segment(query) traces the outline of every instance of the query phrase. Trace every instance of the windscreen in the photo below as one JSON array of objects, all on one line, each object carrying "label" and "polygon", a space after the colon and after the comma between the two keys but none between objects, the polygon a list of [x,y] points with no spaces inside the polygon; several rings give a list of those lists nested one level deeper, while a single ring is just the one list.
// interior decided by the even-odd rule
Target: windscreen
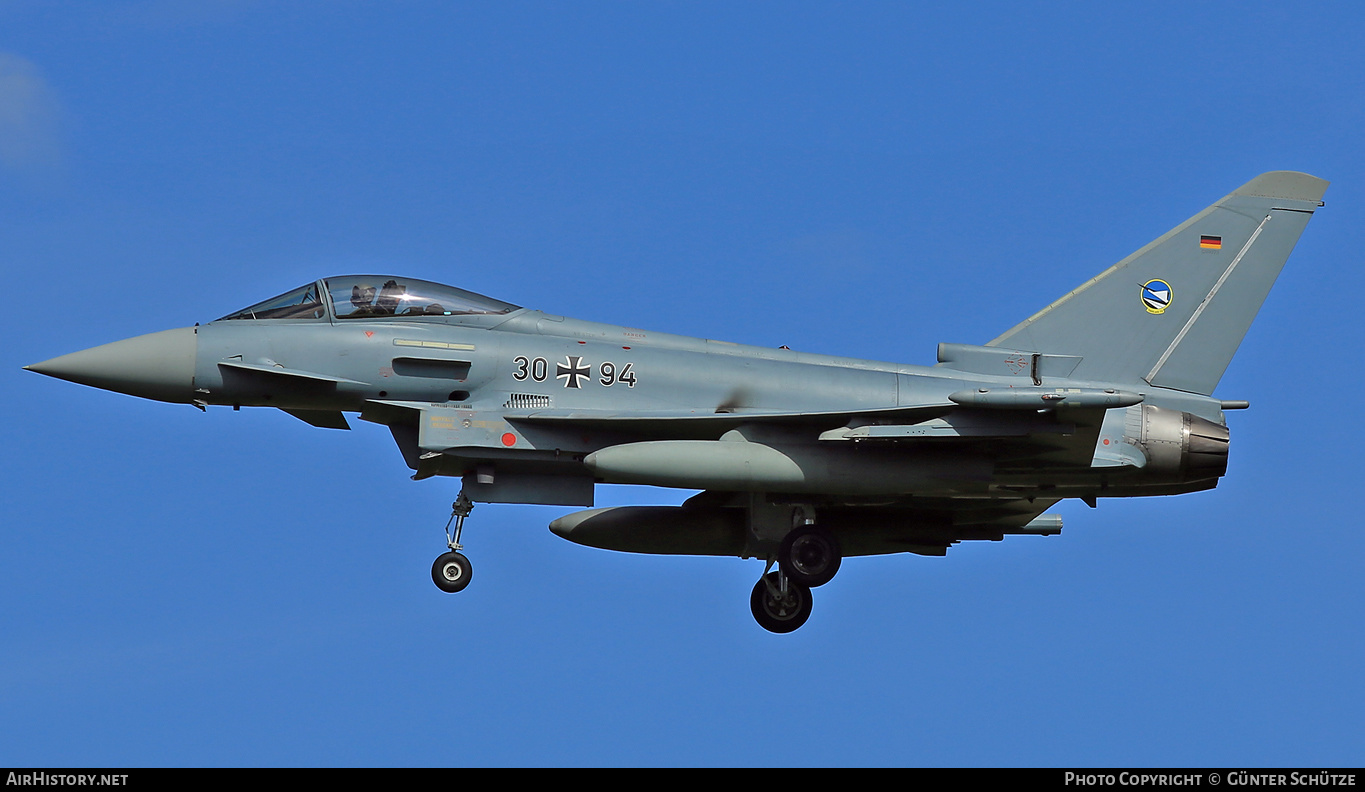
[{"label": "windscreen", "polygon": [[320,299],[316,282],[296,289],[221,318],[220,320],[292,319],[320,319],[325,317],[325,308]]}]

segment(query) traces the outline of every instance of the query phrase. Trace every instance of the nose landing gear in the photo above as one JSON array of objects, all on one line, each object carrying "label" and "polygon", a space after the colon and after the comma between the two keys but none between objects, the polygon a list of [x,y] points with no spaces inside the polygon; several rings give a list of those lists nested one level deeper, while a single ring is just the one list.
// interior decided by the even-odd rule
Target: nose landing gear
[{"label": "nose landing gear", "polygon": [[[436,559],[432,567],[432,576],[434,584],[443,591],[453,593],[463,590],[472,580],[472,566],[467,558],[458,551],[462,549],[459,541],[465,519],[475,506],[461,491],[452,505],[452,513],[446,527],[447,546],[449,550]],[[453,538],[450,530],[452,522],[455,526]]]}]

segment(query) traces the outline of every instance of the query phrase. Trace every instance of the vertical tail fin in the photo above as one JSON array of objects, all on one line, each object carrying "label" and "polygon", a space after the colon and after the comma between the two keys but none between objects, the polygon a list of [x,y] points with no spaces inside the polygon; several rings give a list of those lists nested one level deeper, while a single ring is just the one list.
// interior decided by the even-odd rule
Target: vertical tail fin
[{"label": "vertical tail fin", "polygon": [[987,344],[1026,351],[1082,356],[1073,378],[1123,382],[1146,381],[1152,385],[1211,395],[1313,212],[1319,207],[1328,182],[1303,173],[1283,171],[1262,174]]}]

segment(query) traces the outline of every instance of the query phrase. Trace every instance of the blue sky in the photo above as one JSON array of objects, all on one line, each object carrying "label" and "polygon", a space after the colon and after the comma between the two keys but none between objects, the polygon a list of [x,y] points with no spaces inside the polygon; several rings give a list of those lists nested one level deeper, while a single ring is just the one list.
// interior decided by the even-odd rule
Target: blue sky
[{"label": "blue sky", "polygon": [[[1365,15],[1356,4],[1210,3],[182,3],[0,3],[0,270],[16,296],[0,376],[8,430],[0,459],[0,765],[1098,765],[1359,766],[1365,759],[1365,624],[1358,412],[1365,107]],[[1334,182],[1217,392],[1254,405],[1231,415],[1232,463],[1216,491],[1170,498],[1063,504],[1064,534],[960,545],[938,560],[907,555],[849,560],[797,634],[772,636],[753,624],[746,601],[761,565],[747,560],[619,555],[565,543],[545,528],[567,508],[480,505],[464,534],[475,580],[460,596],[441,595],[428,578],[457,481],[412,481],[385,429],[360,423],[349,433],[315,429],[275,410],[200,411],[75,386],[19,370],[22,365],[134,335],[210,320],[323,275],[375,270],[444,282],[555,313],[683,334],[906,363],[932,363],[937,342],[983,343],[1261,172],[1302,169]],[[601,486],[598,504],[679,502],[687,492]]]}]

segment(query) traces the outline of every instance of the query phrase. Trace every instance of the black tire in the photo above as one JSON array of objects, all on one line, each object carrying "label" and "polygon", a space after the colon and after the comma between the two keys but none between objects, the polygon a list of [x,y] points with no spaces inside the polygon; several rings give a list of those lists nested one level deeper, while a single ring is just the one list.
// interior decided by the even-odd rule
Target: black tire
[{"label": "black tire", "polygon": [[788,580],[787,593],[784,598],[775,597],[769,587],[778,588],[778,572],[772,572],[756,584],[751,595],[751,610],[755,619],[761,627],[771,632],[781,634],[792,632],[802,626],[808,619],[812,610],[813,599],[809,588],[793,581]]},{"label": "black tire", "polygon": [[780,545],[778,556],[779,566],[789,579],[812,588],[826,584],[835,576],[841,566],[841,547],[836,535],[816,525],[804,525],[791,530]]},{"label": "black tire", "polygon": [[463,590],[470,582],[472,578],[472,567],[468,559],[460,553],[448,552],[437,558],[432,567],[432,576],[434,584],[443,591],[453,593]]}]

